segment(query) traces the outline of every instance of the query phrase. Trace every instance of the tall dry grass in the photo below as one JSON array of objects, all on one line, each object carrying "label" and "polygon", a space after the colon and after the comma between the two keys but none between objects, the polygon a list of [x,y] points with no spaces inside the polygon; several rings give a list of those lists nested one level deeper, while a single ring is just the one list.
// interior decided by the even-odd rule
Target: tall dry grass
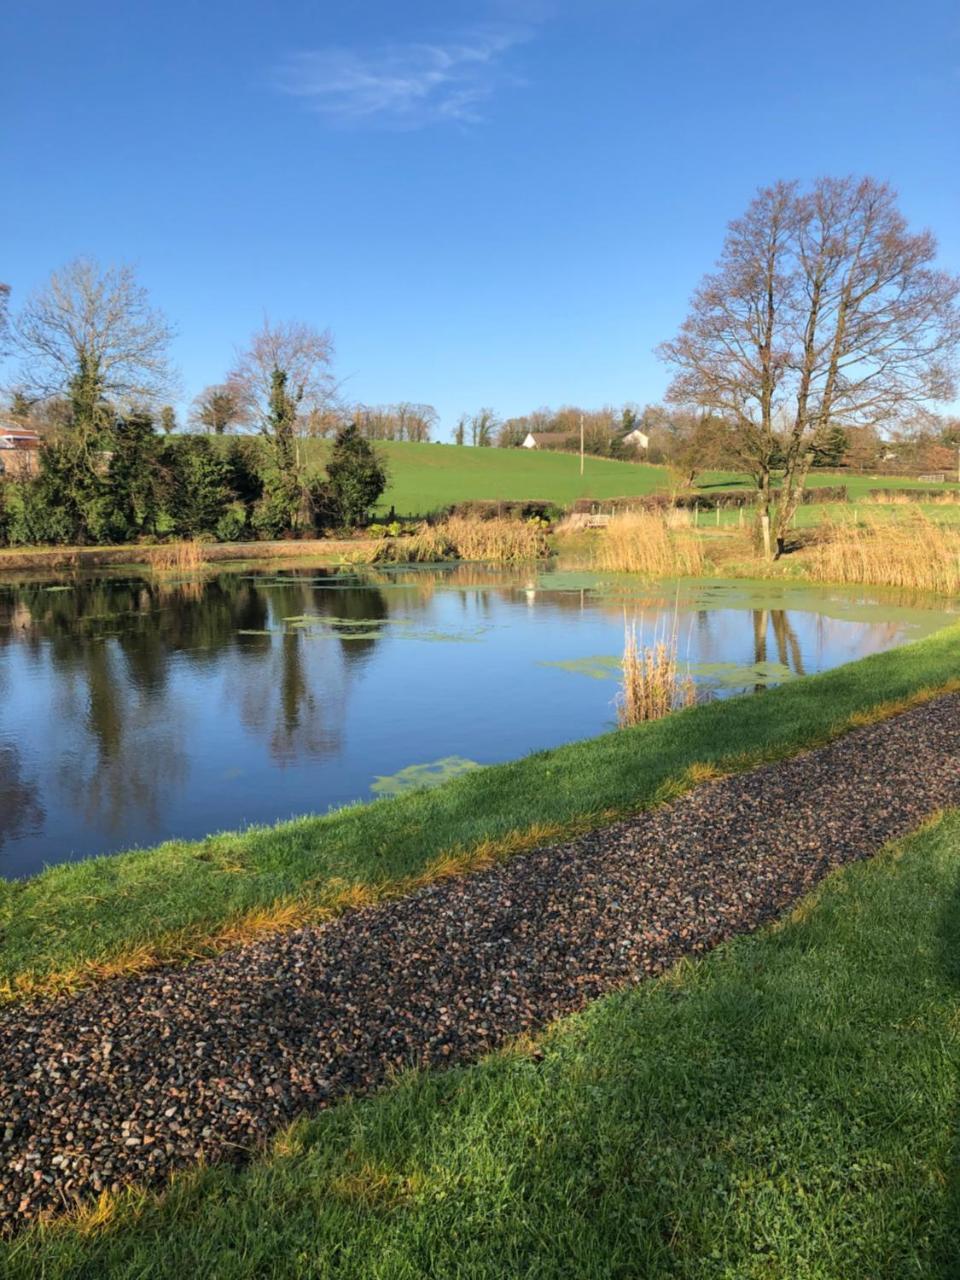
[{"label": "tall dry grass", "polygon": [[621,686],[617,701],[618,723],[622,728],[661,718],[680,708],[695,705],[697,689],[691,676],[680,671],[676,636],[658,640],[650,646],[642,646],[638,643],[636,627],[635,622],[626,627]]},{"label": "tall dry grass", "polygon": [[442,523],[421,525],[411,537],[396,540],[390,547],[389,556],[402,562],[436,562],[451,559],[491,563],[514,563],[542,558],[548,550],[544,527],[535,522],[505,518],[485,520],[452,517]]},{"label": "tall dry grass", "polygon": [[827,521],[823,524],[810,563],[811,577],[825,582],[903,587],[940,593],[960,592],[960,529],[938,524],[919,511],[902,520],[889,520],[867,515],[858,520]]},{"label": "tall dry grass", "polygon": [[159,572],[188,574],[198,572],[207,565],[203,545],[200,541],[184,541],[160,546],[150,550],[150,566]]},{"label": "tall dry grass", "polygon": [[656,577],[700,574],[704,571],[705,559],[701,542],[690,526],[690,513],[683,511],[668,511],[666,515],[655,512],[635,512],[614,516],[597,537],[593,551],[593,563],[598,569],[615,572],[627,572]]},{"label": "tall dry grass", "polygon": [[915,505],[921,502],[926,505],[955,505],[960,499],[960,490],[944,490],[935,494],[922,491],[916,496],[907,493],[901,490],[877,490],[870,495],[869,503],[880,505]]}]

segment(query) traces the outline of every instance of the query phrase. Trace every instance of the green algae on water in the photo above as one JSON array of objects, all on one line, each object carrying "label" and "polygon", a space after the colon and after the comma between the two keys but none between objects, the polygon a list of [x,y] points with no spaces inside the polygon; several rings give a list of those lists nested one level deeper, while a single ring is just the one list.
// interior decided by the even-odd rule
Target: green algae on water
[{"label": "green algae on water", "polygon": [[450,756],[428,763],[410,765],[392,775],[376,777],[370,788],[371,792],[380,797],[395,796],[414,790],[433,788],[473,770],[481,767],[477,762],[458,756]]}]

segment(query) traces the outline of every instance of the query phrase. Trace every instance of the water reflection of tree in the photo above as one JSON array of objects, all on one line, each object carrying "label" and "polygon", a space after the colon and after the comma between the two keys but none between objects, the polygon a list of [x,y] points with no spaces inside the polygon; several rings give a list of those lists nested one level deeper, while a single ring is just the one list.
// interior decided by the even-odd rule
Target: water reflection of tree
[{"label": "water reflection of tree", "polygon": [[806,675],[799,639],[786,611],[779,609],[760,609],[752,611],[752,618],[754,642],[754,660],[757,665],[768,662],[768,635],[772,629],[778,662],[798,675]]},{"label": "water reflection of tree", "polygon": [[120,831],[131,815],[159,820],[160,796],[185,778],[189,762],[181,740],[179,717],[170,705],[169,678],[174,657],[189,664],[206,664],[237,643],[237,631],[265,626],[268,611],[262,593],[234,574],[201,581],[199,594],[194,583],[173,583],[151,578],[88,578],[78,575],[67,590],[40,581],[0,590],[0,645],[19,644],[58,673],[57,712],[63,723],[63,739],[75,730],[81,746],[62,754],[56,775],[70,805],[97,825]]},{"label": "water reflection of tree", "polygon": [[[349,672],[374,648],[380,626],[390,615],[383,591],[358,583],[346,583],[331,591],[315,572],[291,572],[264,585],[263,594],[270,634],[247,637],[246,652],[256,654],[259,669],[255,679],[233,677],[227,694],[238,703],[243,723],[259,735],[266,735],[271,755],[282,763],[305,757],[319,758],[337,753],[341,748],[348,693]],[[329,646],[330,632],[340,639],[336,651]],[[341,661],[329,661],[334,651]]]},{"label": "water reflection of tree", "polygon": [[44,812],[35,783],[24,778],[20,753],[13,743],[0,744],[0,851],[7,843],[41,828],[44,817]]}]

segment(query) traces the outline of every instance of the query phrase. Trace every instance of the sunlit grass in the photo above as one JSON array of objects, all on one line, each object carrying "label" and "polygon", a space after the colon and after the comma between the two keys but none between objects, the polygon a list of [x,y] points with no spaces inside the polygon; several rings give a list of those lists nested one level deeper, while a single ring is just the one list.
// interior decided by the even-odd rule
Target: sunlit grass
[{"label": "sunlit grass", "polygon": [[670,1277],[677,1280],[953,1279],[960,1250],[960,1033],[960,813],[872,859],[835,874],[778,926],[741,938],[638,987],[593,1003],[585,1012],[466,1069],[407,1075],[377,1097],[336,1107],[281,1134],[263,1156],[243,1171],[218,1166],[183,1175],[160,1194],[131,1190],[1,1247],[0,1268],[12,1280],[178,1280],[188,1276],[214,1280],[397,1280],[531,1276],[546,1280]]}]

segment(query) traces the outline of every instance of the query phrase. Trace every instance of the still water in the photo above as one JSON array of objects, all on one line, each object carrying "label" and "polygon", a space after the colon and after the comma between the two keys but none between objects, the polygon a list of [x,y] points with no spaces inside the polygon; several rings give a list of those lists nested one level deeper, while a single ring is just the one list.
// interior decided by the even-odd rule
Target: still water
[{"label": "still water", "polygon": [[927,608],[889,594],[732,582],[655,584],[548,569],[497,570],[465,565],[360,574],[309,569],[222,572],[187,582],[135,576],[76,575],[58,580],[0,583],[0,876],[22,876],[52,863],[313,812],[431,782],[466,769],[602,732],[615,724],[616,668],[627,617],[645,639],[675,630],[683,659],[700,685],[715,696],[757,690],[915,639],[950,621],[943,600]]}]

